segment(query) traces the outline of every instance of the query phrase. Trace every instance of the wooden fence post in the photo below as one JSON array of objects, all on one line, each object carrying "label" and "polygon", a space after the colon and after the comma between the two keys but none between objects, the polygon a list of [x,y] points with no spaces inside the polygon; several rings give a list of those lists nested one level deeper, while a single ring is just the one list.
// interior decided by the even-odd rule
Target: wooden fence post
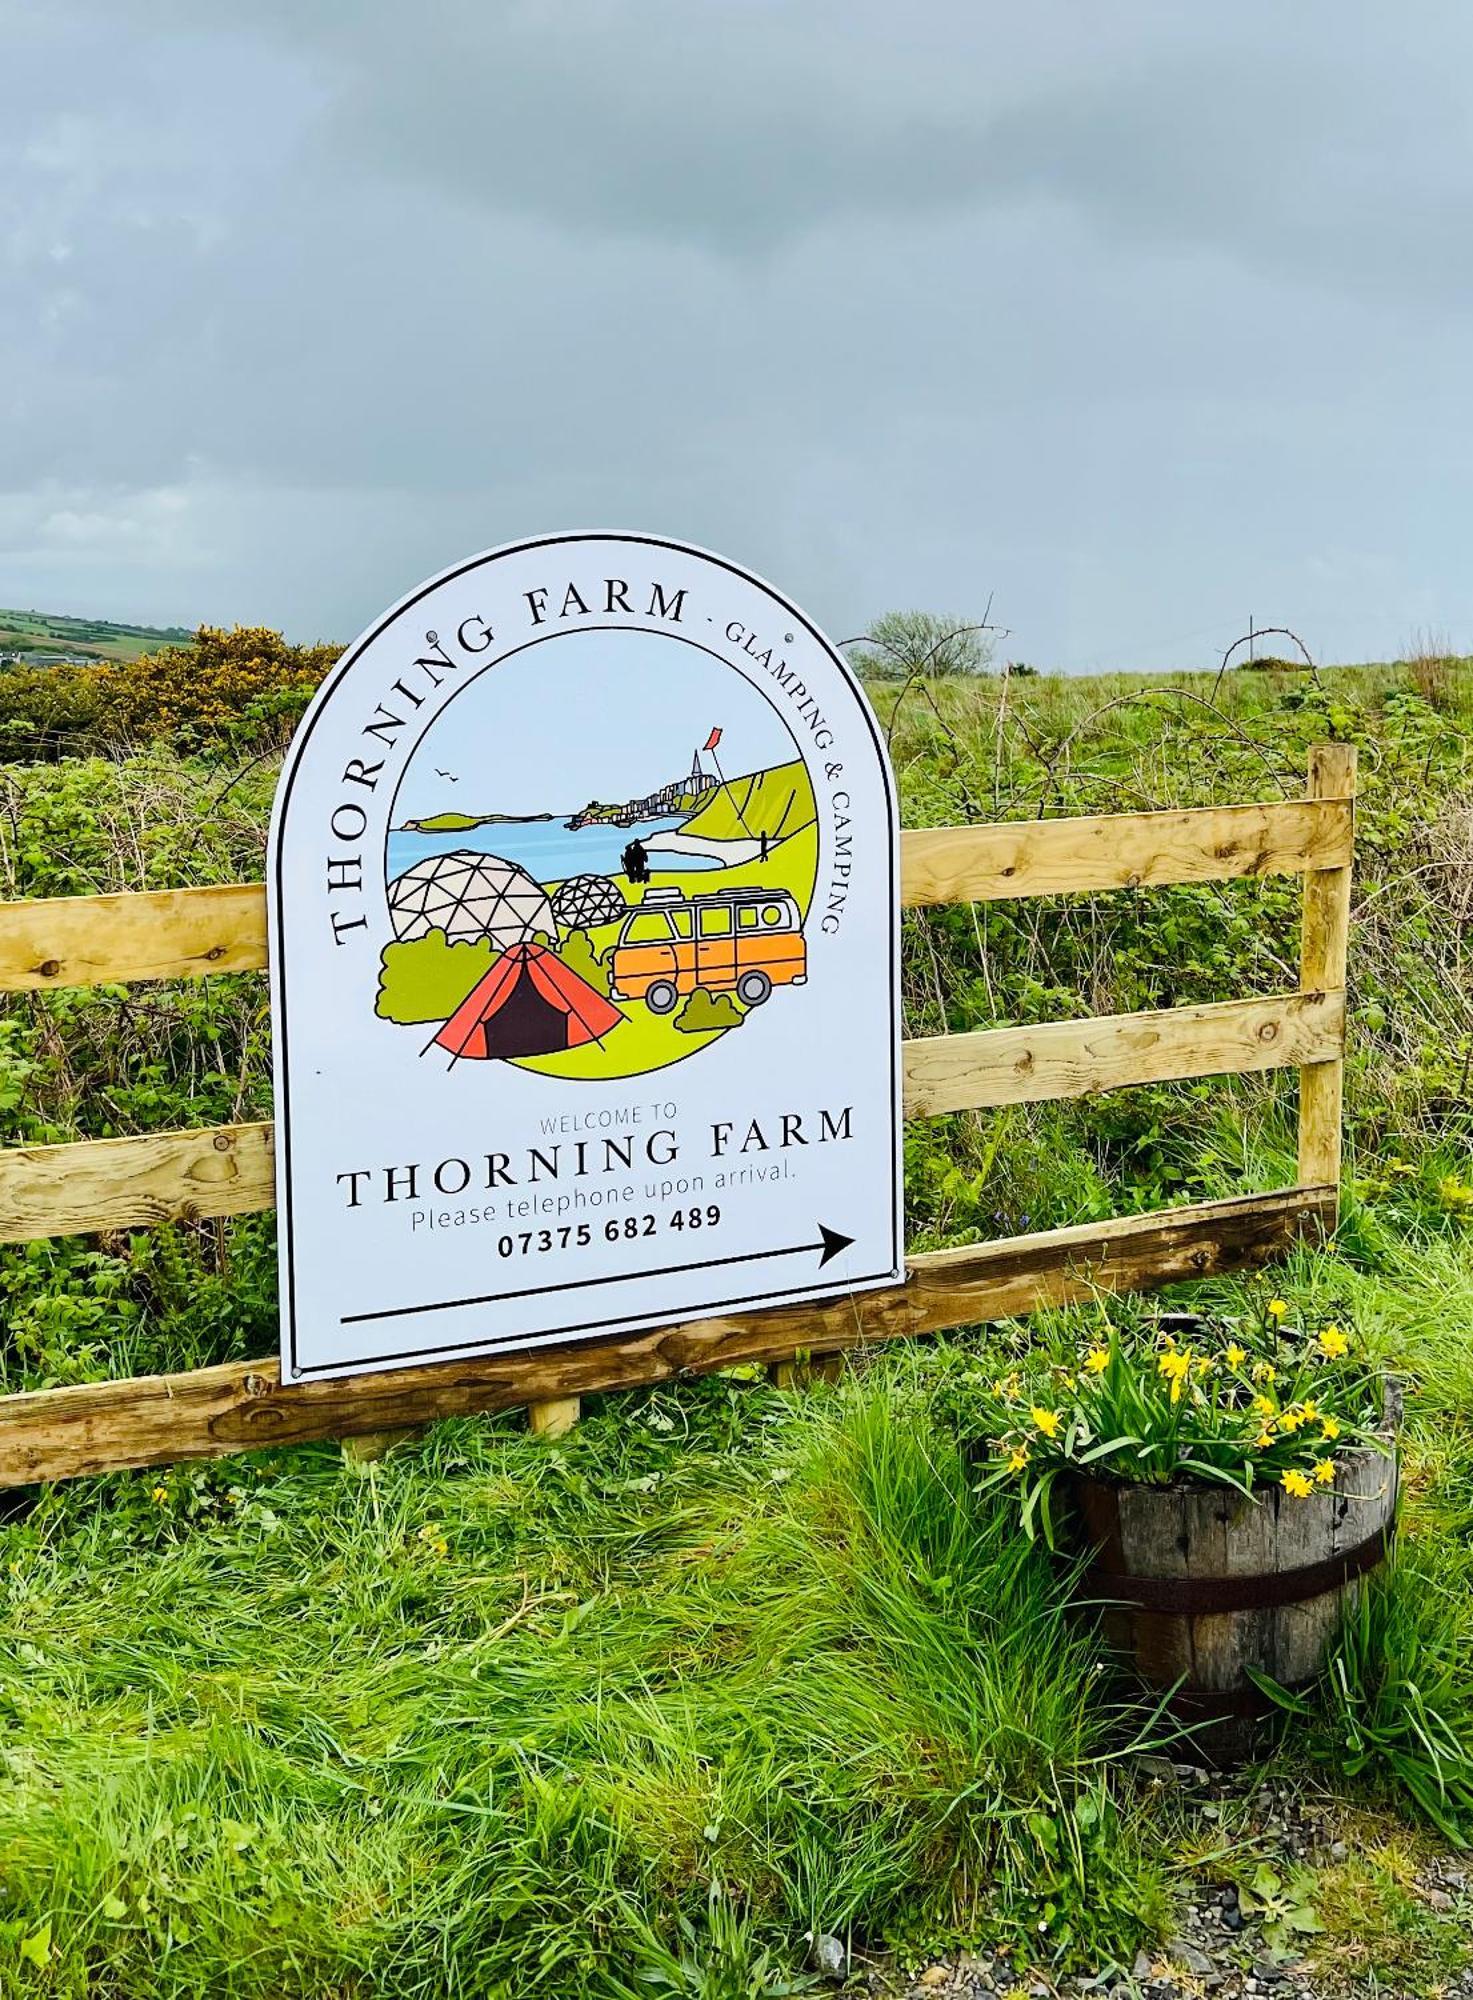
[{"label": "wooden fence post", "polygon": [[532,1401],[527,1406],[528,1425],[532,1434],[547,1439],[556,1439],[568,1433],[579,1420],[581,1408],[580,1397],[571,1397]]},{"label": "wooden fence post", "polygon": [[812,1354],[800,1352],[788,1359],[771,1363],[767,1366],[770,1385],[781,1391],[803,1390],[820,1383],[834,1385],[841,1379],[844,1366],[843,1354]]},{"label": "wooden fence post", "polygon": [[[1329,993],[1344,989],[1346,981],[1352,869],[1349,859],[1341,866],[1308,870],[1304,877],[1300,983],[1302,991]],[[1298,1174],[1300,1184],[1339,1186],[1341,1166],[1344,1044],[1333,1058],[1300,1067]],[[1308,798],[1351,800],[1355,797],[1357,754],[1353,745],[1318,744],[1309,751]]]}]

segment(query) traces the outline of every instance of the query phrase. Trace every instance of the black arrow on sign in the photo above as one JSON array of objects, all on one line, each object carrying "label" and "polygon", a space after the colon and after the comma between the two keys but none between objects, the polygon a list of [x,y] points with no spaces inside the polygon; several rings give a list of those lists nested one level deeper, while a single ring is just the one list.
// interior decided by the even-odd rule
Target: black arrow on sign
[{"label": "black arrow on sign", "polygon": [[554,1284],[446,1301],[341,1316],[340,1325],[374,1322],[530,1297],[558,1291],[576,1291],[610,1284],[629,1283],[686,1272],[800,1255],[818,1250],[820,1270],[854,1242],[853,1238],[820,1223],[818,1241],[766,1251],[747,1253],[629,1274],[615,1273],[570,1284]]}]

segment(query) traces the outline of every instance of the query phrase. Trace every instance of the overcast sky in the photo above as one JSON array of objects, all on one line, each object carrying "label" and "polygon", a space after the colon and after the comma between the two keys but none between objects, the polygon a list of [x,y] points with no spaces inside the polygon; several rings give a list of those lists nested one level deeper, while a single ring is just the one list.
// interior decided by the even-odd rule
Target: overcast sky
[{"label": "overcast sky", "polygon": [[1072,668],[1205,664],[1254,617],[1295,626],[1323,658],[1385,657],[1426,631],[1473,648],[1470,367],[1473,356],[1473,11],[1464,0],[1108,0],[418,0],[0,0],[0,603],[160,622],[251,621],[345,641],[420,578],[496,541],[567,527],[635,528],[700,542],[760,571],[842,639],[897,604],[976,614],[991,593],[1012,657]]}]

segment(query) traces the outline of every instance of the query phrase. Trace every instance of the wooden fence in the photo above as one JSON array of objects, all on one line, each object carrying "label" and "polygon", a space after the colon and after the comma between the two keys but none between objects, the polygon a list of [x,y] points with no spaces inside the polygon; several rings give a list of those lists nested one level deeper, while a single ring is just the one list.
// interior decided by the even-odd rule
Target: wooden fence
[{"label": "wooden fence", "polygon": [[[1298,1180],[1276,1191],[919,1255],[909,1260],[905,1283],[885,1290],[489,1358],[415,1366],[343,1380],[283,1384],[275,1356],[175,1374],[42,1390],[0,1398],[0,1488],[332,1436],[360,1437],[456,1415],[528,1404],[536,1428],[555,1431],[576,1417],[578,1397],[746,1361],[774,1363],[1025,1312],[1040,1305],[1249,1268],[1279,1255],[1300,1235],[1334,1226],[1338,1191],[1355,755],[1346,745],[1313,749],[1306,798],[1276,803],[905,832],[901,899],[909,907],[1300,874],[1305,879],[1299,990],[1271,997],[909,1041],[903,1047],[905,1115],[913,1117],[1055,1099],[1168,1080],[1296,1067],[1300,1078]],[[262,1123],[0,1151],[0,1243],[262,1211],[273,1204],[272,1127]],[[263,887],[243,885],[0,904],[0,993],[166,979],[264,967],[267,944]]]}]

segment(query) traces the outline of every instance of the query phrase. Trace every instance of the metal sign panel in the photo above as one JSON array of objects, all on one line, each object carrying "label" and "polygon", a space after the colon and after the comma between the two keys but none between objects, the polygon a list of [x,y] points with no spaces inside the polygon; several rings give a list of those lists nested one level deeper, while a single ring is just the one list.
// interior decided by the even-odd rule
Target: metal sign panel
[{"label": "metal sign panel", "polygon": [[749,573],[693,548],[634,534],[571,534],[504,547],[454,567],[411,593],[348,650],[315,699],[295,738],[277,791],[268,868],[275,1050],[284,1376],[319,1378],[614,1333],[892,1283],[901,1275],[897,820],[892,779],[875,719],[843,659],[796,607]]}]

